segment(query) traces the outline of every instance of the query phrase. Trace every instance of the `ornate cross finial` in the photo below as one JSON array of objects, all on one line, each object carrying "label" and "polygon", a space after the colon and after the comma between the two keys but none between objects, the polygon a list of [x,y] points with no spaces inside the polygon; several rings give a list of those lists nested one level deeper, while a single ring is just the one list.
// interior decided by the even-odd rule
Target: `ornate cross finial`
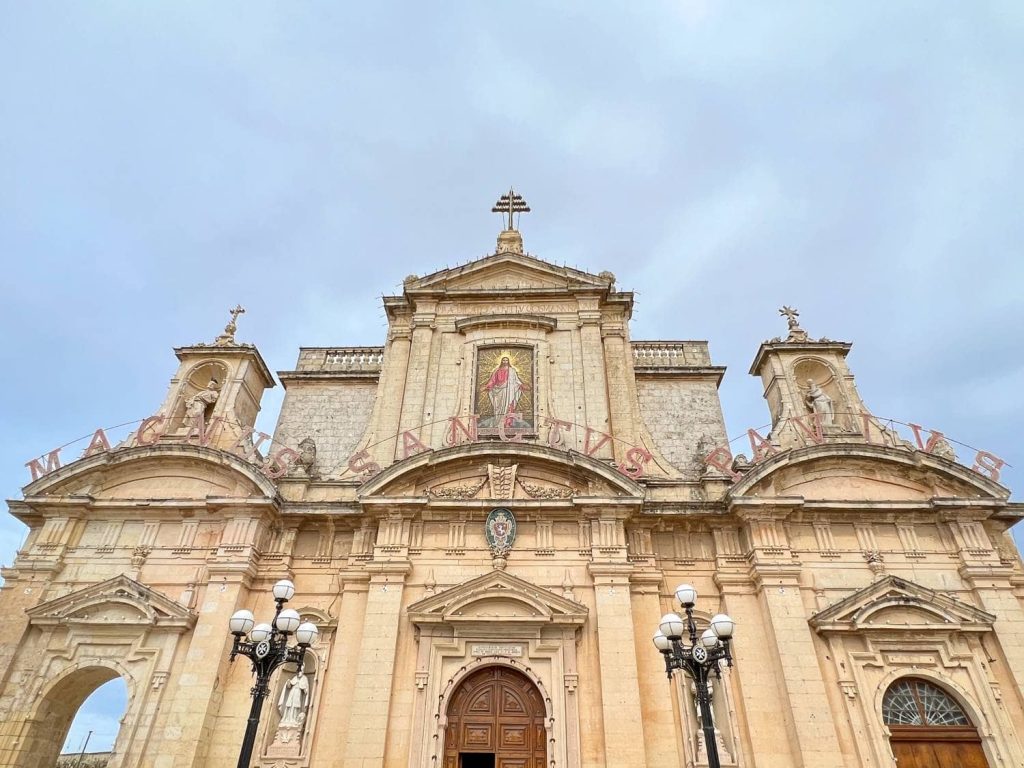
[{"label": "ornate cross finial", "polygon": [[786,317],[788,326],[789,334],[786,340],[788,342],[804,342],[808,341],[808,336],[806,331],[801,328],[797,319],[800,313],[794,308],[785,305],[778,310],[780,315]]},{"label": "ornate cross finial", "polygon": [[244,314],[246,310],[238,303],[235,308],[230,310],[231,319],[225,327],[224,332],[216,338],[215,344],[219,346],[227,346],[235,344],[234,334],[237,330],[237,319],[240,314]]},{"label": "ornate cross finial", "polygon": [[522,196],[514,192],[514,189],[510,188],[509,192],[501,196],[492,209],[492,212],[507,214],[508,219],[506,229],[510,231],[514,230],[513,213],[531,212],[531,210]]}]

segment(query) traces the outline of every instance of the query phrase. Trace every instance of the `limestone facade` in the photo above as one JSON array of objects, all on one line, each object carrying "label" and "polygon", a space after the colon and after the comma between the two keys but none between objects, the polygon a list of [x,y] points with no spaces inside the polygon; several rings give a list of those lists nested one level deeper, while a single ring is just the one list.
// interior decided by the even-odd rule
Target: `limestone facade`
[{"label": "limestone facade", "polygon": [[[633,341],[628,331],[634,296],[617,288],[615,277],[555,266],[523,253],[518,236],[505,231],[498,253],[459,267],[405,280],[402,295],[384,298],[389,327],[383,348],[302,348],[295,369],[277,374],[287,392],[273,438],[252,430],[263,391],[275,382],[257,350],[225,335],[214,344],[179,348],[180,365],[161,408],[125,441],[39,475],[8,508],[31,529],[0,594],[0,766],[50,767],[76,708],[101,682],[121,676],[130,699],[110,767],[193,768],[234,765],[249,709],[250,671],[244,658],[229,664],[228,617],[241,607],[268,618],[272,583],[291,577],[298,591],[290,604],[321,627],[320,643],[310,651],[301,726],[282,732],[280,704],[290,673],[277,673],[258,734],[254,764],[267,767],[438,768],[450,766],[460,686],[481,669],[498,666],[540,693],[533,745],[547,756],[533,768],[629,768],[706,765],[690,683],[677,675],[670,683],[649,639],[680,581],[697,586],[699,621],[725,611],[737,621],[733,666],[714,682],[715,723],[724,764],[760,768],[894,766],[881,700],[893,682],[908,677],[932,681],[956,700],[973,723],[989,766],[1024,766],[1024,571],[1006,531],[1024,512],[985,466],[958,463],[942,436],[917,446],[866,414],[845,359],[850,345],[796,334],[762,344],[751,372],[763,379],[773,432],[752,437],[748,457],[730,449],[716,389],[723,375],[703,341]],[[506,551],[488,545],[485,522],[496,507],[512,511],[517,537]],[[215,400],[190,407],[214,379]]]}]

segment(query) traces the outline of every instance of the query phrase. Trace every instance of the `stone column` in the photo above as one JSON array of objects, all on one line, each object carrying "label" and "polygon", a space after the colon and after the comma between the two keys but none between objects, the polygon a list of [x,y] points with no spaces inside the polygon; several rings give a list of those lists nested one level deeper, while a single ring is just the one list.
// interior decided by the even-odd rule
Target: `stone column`
[{"label": "stone column", "polygon": [[386,563],[373,563],[368,566],[371,575],[367,594],[363,633],[357,658],[353,660],[356,669],[343,768],[383,768],[399,625],[402,620],[402,601],[405,579],[410,567],[407,562]]},{"label": "stone column", "polygon": [[194,768],[205,764],[211,747],[210,738],[218,716],[234,717],[242,734],[247,713],[247,705],[238,713],[220,713],[223,690],[217,681],[225,679],[228,671],[229,651],[232,639],[228,631],[228,619],[243,602],[242,596],[248,589],[254,575],[252,566],[230,565],[211,566],[198,612],[199,618],[193,630],[184,658],[176,662],[169,684],[165,711],[158,721],[162,720],[164,725],[159,738],[154,738],[151,749],[155,756],[152,763],[155,768]]},{"label": "stone column", "polygon": [[672,701],[673,691],[665,674],[664,661],[651,642],[650,637],[658,626],[661,617],[666,611],[662,609],[660,591],[663,579],[661,571],[646,571],[630,575],[634,624],[634,631],[646,753],[648,765],[666,764],[671,765],[684,765],[684,755],[679,752],[678,711]]},{"label": "stone column", "polygon": [[374,456],[378,456],[382,465],[386,466],[393,461],[397,445],[395,436],[399,432],[411,345],[411,334],[408,330],[392,328],[390,341],[385,356],[386,365],[382,371],[380,386],[380,393],[375,403],[375,418],[370,422],[377,429],[369,442],[386,441],[374,449],[370,449]]},{"label": "stone column", "polygon": [[625,461],[626,452],[639,442],[633,426],[639,422],[638,414],[634,408],[636,394],[630,386],[628,379],[632,372],[627,360],[627,346],[624,327],[619,323],[602,328],[602,336],[607,377],[610,429],[617,439],[614,445],[614,455],[619,462]]},{"label": "stone column", "polygon": [[[400,404],[401,412],[400,430],[410,430],[419,439],[423,440],[428,435],[422,429],[427,382],[434,331],[435,316],[433,312],[433,302],[429,306],[417,309],[413,317],[413,330],[403,399]],[[402,459],[402,443],[400,439],[395,447],[395,460]]]},{"label": "stone column", "polygon": [[[583,377],[584,399],[584,410],[582,414],[577,413],[572,420],[580,422],[598,432],[612,434],[612,426],[609,415],[607,379],[600,325],[600,310],[596,308],[596,299],[593,308],[583,307],[590,302],[581,297],[580,322],[580,342],[582,354],[582,365],[587,374]],[[593,453],[597,458],[613,457],[612,445],[608,444]],[[577,428],[578,450],[585,451],[584,430]],[[591,437],[592,444],[598,444],[601,438],[598,434]]]},{"label": "stone column", "polygon": [[[754,565],[755,583],[763,609],[762,613],[770,630],[768,639],[780,671],[779,677],[786,697],[785,712],[793,755],[792,768],[842,768],[843,760],[829,699],[818,659],[818,650],[809,624],[799,585],[799,566],[764,564]],[[737,667],[742,664],[737,646]],[[756,690],[750,692],[751,698],[760,695]],[[753,753],[759,752],[756,740]]]},{"label": "stone column", "polygon": [[631,607],[629,578],[632,567],[627,563],[592,563],[589,571],[594,582],[601,692],[606,764],[610,768],[646,768],[645,743],[633,619]]},{"label": "stone column", "polygon": [[313,764],[336,765],[343,759],[356,683],[357,665],[361,646],[370,576],[359,568],[341,572],[342,590],[337,626],[338,630],[333,635],[333,643],[322,681],[323,690],[314,733],[314,742],[311,746],[311,760]]}]

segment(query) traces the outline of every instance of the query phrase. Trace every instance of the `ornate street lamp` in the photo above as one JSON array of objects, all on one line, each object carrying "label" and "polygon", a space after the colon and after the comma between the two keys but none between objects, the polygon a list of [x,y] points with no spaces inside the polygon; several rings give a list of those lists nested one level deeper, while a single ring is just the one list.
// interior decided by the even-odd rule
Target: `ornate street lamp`
[{"label": "ornate street lamp", "polygon": [[[283,609],[284,604],[294,595],[295,587],[291,580],[279,580],[272,588],[276,606],[273,622],[256,624],[252,611],[242,609],[233,614],[229,621],[230,632],[235,636],[230,656],[231,663],[238,654],[250,658],[256,681],[251,691],[252,703],[244,737],[237,764],[237,768],[249,768],[263,703],[269,691],[269,681],[274,671],[281,665],[289,662],[296,664],[301,672],[306,651],[317,639],[319,631],[315,624],[301,621],[299,614],[293,609]],[[298,644],[288,647],[288,639],[293,633]]]},{"label": "ornate street lamp", "polygon": [[[668,677],[672,678],[673,671],[679,670],[694,681],[709,768],[720,768],[708,682],[712,673],[721,679],[720,662],[724,660],[731,668],[732,660],[729,645],[736,623],[726,614],[718,614],[711,619],[709,627],[699,635],[693,616],[693,611],[697,598],[697,591],[690,584],[683,584],[677,587],[675,594],[685,612],[685,619],[674,613],[669,613],[662,617],[659,630],[653,636],[654,645],[664,658]],[[689,645],[684,644],[684,637],[688,638]]]}]

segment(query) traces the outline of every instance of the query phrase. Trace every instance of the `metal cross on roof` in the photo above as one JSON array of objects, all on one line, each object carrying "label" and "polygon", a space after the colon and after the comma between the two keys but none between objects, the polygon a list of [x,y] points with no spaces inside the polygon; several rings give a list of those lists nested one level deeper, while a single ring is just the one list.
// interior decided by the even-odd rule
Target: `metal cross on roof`
[{"label": "metal cross on roof", "polygon": [[492,208],[492,212],[507,214],[508,220],[507,230],[513,230],[513,213],[529,212],[531,210],[522,196],[514,192],[514,189],[510,188],[509,192],[501,196]]}]

